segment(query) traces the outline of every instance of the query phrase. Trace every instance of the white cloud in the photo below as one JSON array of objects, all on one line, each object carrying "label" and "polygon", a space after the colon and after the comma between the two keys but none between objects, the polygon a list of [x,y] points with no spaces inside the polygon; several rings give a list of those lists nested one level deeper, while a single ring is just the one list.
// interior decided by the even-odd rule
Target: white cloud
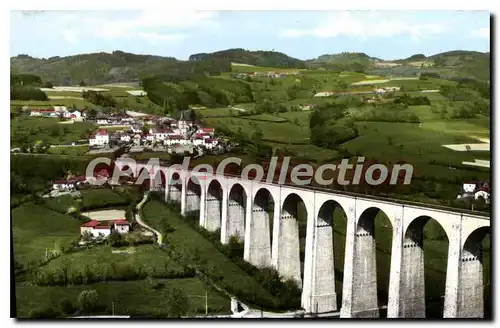
[{"label": "white cloud", "polygon": [[68,42],[72,44],[76,44],[78,41],[78,40],[77,36],[75,32],[71,30],[62,30],[61,33],[64,39]]},{"label": "white cloud", "polygon": [[286,37],[296,37],[311,36],[319,38],[330,38],[340,36],[347,36],[365,39],[372,37],[388,37],[405,34],[410,35],[414,40],[426,35],[440,34],[446,31],[448,27],[446,23],[414,23],[408,22],[408,19],[403,20],[398,18],[392,19],[396,16],[390,16],[368,13],[359,13],[343,12],[332,14],[315,27],[308,29],[288,29],[282,31],[281,36]]},{"label": "white cloud", "polygon": [[[187,29],[203,25],[213,26],[215,23],[214,19],[216,15],[216,12],[200,11],[183,11],[167,12],[159,10],[160,11],[144,11],[132,19],[123,19],[107,21],[95,29],[95,35],[106,38],[114,38],[127,37],[133,34],[137,35],[140,33],[144,34],[165,33],[164,30],[172,30]],[[178,39],[177,36],[172,39]]]},{"label": "white cloud", "polygon": [[486,28],[480,28],[471,32],[471,36],[473,37],[480,38],[485,38],[489,39],[490,35],[490,28],[488,27],[484,27]]},{"label": "white cloud", "polygon": [[53,20],[45,20],[45,24],[49,25],[42,28],[58,31],[66,41],[72,44],[76,44],[80,38],[100,38],[108,40],[121,39],[144,39],[151,43],[164,42],[175,42],[188,38],[190,30],[200,27],[204,29],[218,27],[216,20],[217,12],[209,11],[173,11],[160,10],[156,11],[92,11],[51,13],[55,16]]},{"label": "white cloud", "polygon": [[136,34],[138,37],[146,40],[152,43],[155,43],[163,41],[176,41],[185,39],[188,36],[180,33],[176,34],[164,34],[158,33],[144,32],[140,32]]}]

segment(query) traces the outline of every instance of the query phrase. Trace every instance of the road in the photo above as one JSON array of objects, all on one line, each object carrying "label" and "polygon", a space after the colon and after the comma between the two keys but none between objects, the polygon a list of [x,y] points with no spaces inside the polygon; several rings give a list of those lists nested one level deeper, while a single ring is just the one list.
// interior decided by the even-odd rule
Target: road
[{"label": "road", "polygon": [[242,108],[234,107],[228,107],[231,109],[243,112],[246,112],[247,110]]},{"label": "road", "polygon": [[161,233],[158,231],[149,226],[145,223],[142,220],[139,214],[139,211],[146,201],[147,201],[149,194],[150,193],[146,192],[143,197],[143,198],[140,203],[136,206],[137,212],[135,215],[135,218],[139,225],[140,225],[146,229],[152,231],[156,236],[157,238],[157,242],[160,246],[162,243],[163,237]]}]

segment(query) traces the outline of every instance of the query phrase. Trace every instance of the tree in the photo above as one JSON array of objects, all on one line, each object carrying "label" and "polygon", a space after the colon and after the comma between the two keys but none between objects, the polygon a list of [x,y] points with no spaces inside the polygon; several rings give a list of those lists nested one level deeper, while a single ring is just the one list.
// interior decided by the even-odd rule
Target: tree
[{"label": "tree", "polygon": [[82,80],[81,80],[79,84],[79,86],[86,86],[85,82]]},{"label": "tree", "polygon": [[179,318],[187,313],[190,307],[188,298],[183,291],[175,287],[173,287],[167,295],[167,300],[166,300],[168,316],[172,318]]},{"label": "tree", "polygon": [[84,290],[79,294],[77,304],[78,302],[78,307],[79,311],[86,313],[88,313],[95,309],[97,305],[99,298],[98,294],[96,290]]},{"label": "tree", "polygon": [[72,302],[69,299],[65,298],[66,299],[62,299],[59,305],[60,309],[60,312],[64,314],[74,314],[76,310],[76,308]]}]

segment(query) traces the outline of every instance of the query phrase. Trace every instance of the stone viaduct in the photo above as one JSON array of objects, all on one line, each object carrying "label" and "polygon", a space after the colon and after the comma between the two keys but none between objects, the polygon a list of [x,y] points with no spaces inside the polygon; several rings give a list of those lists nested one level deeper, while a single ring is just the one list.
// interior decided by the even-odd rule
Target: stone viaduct
[{"label": "stone viaduct", "polygon": [[[425,318],[425,302],[423,228],[428,220],[433,219],[438,222],[446,233],[449,242],[443,318],[484,317],[483,286],[482,239],[491,230],[489,217],[453,210],[445,210],[418,204],[405,203],[359,195],[348,195],[331,190],[285,185],[271,184],[238,178],[169,168],[165,178],[144,164],[137,164],[136,177],[145,169],[149,172],[152,189],[163,182],[166,201],[180,202],[182,216],[191,211],[199,211],[199,224],[210,231],[221,230],[221,243],[227,243],[232,235],[238,236],[244,243],[244,259],[257,267],[273,267],[286,279],[294,279],[302,289],[302,307],[309,312],[325,313],[337,310],[334,266],[332,216],[334,208],[339,207],[345,212],[347,220],[341,313],[341,317],[379,317],[374,230],[374,218],[379,211],[383,211],[393,227],[387,312],[389,318]],[[297,204],[300,200],[304,203],[307,218],[304,261],[302,274],[299,245],[299,227],[297,217]],[[127,170],[127,164],[116,160],[116,169]],[[274,210],[268,209],[271,202]]]}]

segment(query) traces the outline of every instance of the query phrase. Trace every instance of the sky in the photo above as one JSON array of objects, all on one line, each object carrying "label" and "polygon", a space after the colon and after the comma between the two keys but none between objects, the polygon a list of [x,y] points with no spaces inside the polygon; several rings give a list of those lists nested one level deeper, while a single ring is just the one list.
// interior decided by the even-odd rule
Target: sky
[{"label": "sky", "polygon": [[185,11],[160,9],[153,11],[12,11],[10,15],[10,55],[27,54],[34,57],[66,56],[83,53],[122,51],[139,54],[147,54],[174,57],[185,61],[191,54],[217,51],[232,48],[242,48],[250,50],[274,50],[302,60],[315,58],[321,55],[344,52],[363,52],[371,56],[389,60],[408,57],[419,52],[427,56],[446,51],[459,50],[490,51],[490,13],[486,11]]}]

